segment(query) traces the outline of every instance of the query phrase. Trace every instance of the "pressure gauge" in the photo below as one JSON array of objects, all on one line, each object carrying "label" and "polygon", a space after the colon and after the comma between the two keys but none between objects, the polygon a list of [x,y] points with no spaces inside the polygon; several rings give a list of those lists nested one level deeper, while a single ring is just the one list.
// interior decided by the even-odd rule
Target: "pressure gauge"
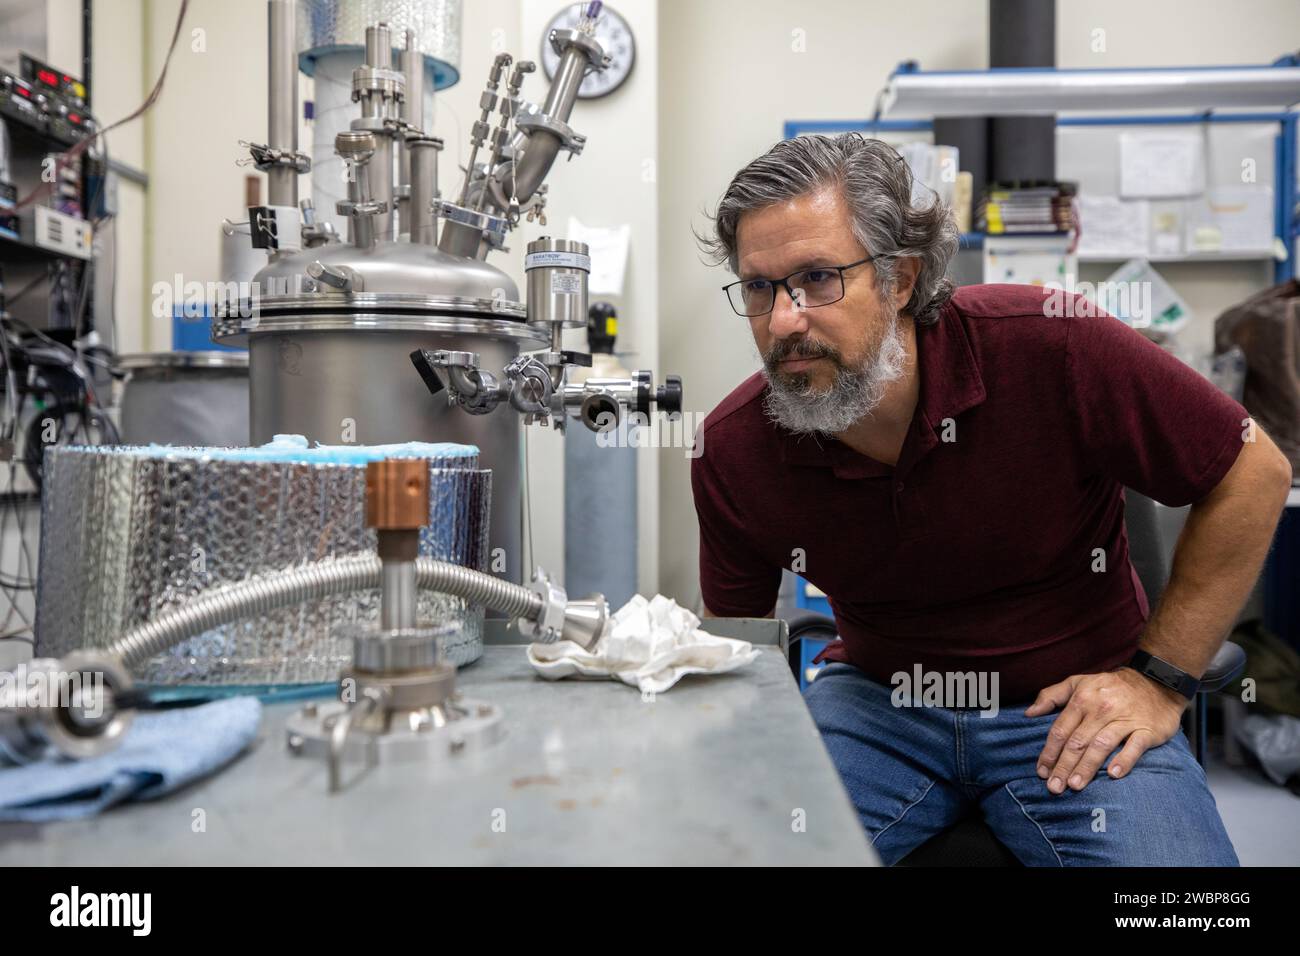
[{"label": "pressure gauge", "polygon": [[[626,20],[608,5],[602,5],[593,35],[611,61],[604,71],[588,71],[579,89],[578,98],[589,99],[605,96],[617,89],[626,81],[633,68],[635,57],[635,43],[632,31]],[[542,40],[541,64],[548,80],[553,79],[559,60],[549,41],[550,32],[557,29],[576,29],[588,3],[575,3],[568,6],[553,18],[546,28]]]}]

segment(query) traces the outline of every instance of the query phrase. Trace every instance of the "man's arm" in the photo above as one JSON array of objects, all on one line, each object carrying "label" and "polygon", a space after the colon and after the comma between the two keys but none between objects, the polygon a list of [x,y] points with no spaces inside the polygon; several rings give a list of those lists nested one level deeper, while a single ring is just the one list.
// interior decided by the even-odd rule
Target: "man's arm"
[{"label": "man's arm", "polygon": [[[1254,422],[1232,468],[1211,492],[1193,505],[1176,548],[1170,580],[1139,644],[1140,648],[1199,678],[1212,661],[1253,587],[1265,559],[1292,482],[1291,464]],[[1186,700],[1128,667],[1107,674],[1077,675],[1044,689],[1025,714],[1035,717],[1065,707],[1050,730],[1037,770],[1053,792],[1084,788],[1110,753],[1128,741],[1107,769],[1112,778],[1127,774],[1145,751],[1169,740],[1177,731]]]},{"label": "man's arm", "polygon": [[1292,484],[1291,464],[1259,426],[1253,426],[1254,441],[1246,441],[1233,467],[1208,497],[1192,506],[1176,548],[1169,582],[1140,642],[1140,648],[1198,677],[1203,673],[1223,643],[1258,578]]},{"label": "man's arm", "polygon": [[[781,568],[770,564],[749,539],[743,514],[730,492],[737,485],[721,479],[716,473],[708,453],[695,457],[691,468],[692,487],[699,529],[699,568],[703,618],[759,616],[759,608],[768,607],[763,617],[773,616],[781,579]],[[717,613],[710,608],[710,603],[724,611]]]}]

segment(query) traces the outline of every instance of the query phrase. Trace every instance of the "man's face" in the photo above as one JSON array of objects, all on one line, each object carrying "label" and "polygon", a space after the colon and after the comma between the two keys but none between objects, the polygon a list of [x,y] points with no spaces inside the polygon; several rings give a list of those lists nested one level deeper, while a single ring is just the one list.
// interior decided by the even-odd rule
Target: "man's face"
[{"label": "man's face", "polygon": [[[752,331],[770,380],[795,390],[825,393],[832,388],[839,372],[856,372],[872,364],[899,303],[882,300],[873,263],[866,263],[844,272],[844,297],[835,303],[807,308],[793,301],[784,288],[777,288],[772,312],[750,319]],[[832,186],[742,215],[737,227],[738,279],[777,279],[803,269],[840,266],[860,260],[870,254],[853,235],[849,210],[836,187]]]}]

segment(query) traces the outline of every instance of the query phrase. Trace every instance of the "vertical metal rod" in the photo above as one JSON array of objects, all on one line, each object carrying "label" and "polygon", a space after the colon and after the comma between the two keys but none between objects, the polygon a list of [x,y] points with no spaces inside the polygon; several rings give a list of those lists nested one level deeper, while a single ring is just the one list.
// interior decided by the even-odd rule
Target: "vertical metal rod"
[{"label": "vertical metal rod", "polygon": [[[386,203],[386,211],[373,216],[374,230],[378,239],[384,241],[394,239],[395,218],[394,213],[394,144],[391,130],[384,130],[366,125],[375,135],[375,149],[367,168],[371,198]],[[387,71],[392,69],[392,35],[388,23],[382,22],[365,29],[366,66]],[[376,94],[363,98],[363,119],[379,121],[398,117],[398,112],[386,97]]]},{"label": "vertical metal rod", "polygon": [[380,23],[375,26],[366,28],[365,32],[366,54],[366,61],[368,65],[381,69],[391,69],[391,33],[387,23]]},{"label": "vertical metal rod", "polygon": [[[424,85],[420,71],[421,58],[415,47],[415,30],[406,30],[406,46],[398,51],[398,68],[406,78],[406,90],[398,109],[398,115],[404,124],[424,131],[424,121],[422,107],[424,100]],[[410,131],[405,129],[396,142],[398,154],[398,177],[394,194],[402,222],[394,232],[405,232],[411,234],[411,242],[415,242],[415,219],[412,215],[411,192],[411,145],[407,141]]]},{"label": "vertical metal rod", "polygon": [[393,233],[394,224],[393,207],[394,198],[393,183],[394,160],[393,151],[394,138],[385,134],[376,134],[374,154],[367,166],[370,185],[370,194],[373,199],[385,201],[388,205],[387,211],[373,217],[376,232],[380,240],[390,240],[394,238]]},{"label": "vertical metal rod", "polygon": [[[297,118],[298,102],[296,36],[296,0],[268,0],[268,43],[269,65],[268,102],[268,146],[293,153],[298,151],[298,127]],[[297,207],[297,173],[291,166],[279,166],[268,171],[268,205]]]},{"label": "vertical metal rod", "polygon": [[416,626],[415,612],[417,600],[416,577],[416,566],[414,561],[384,560],[381,565],[381,628],[385,630],[410,629]]},{"label": "vertical metal rod", "polygon": [[411,173],[408,209],[410,242],[428,245],[437,245],[436,217],[432,208],[432,202],[437,194],[438,152],[440,148],[438,141],[430,138],[411,137],[406,144],[405,151],[410,155],[410,169]]},{"label": "vertical metal rod", "polygon": [[[423,55],[416,49],[414,32],[408,29],[405,34],[405,48],[399,52],[399,67],[406,79],[404,97],[400,107],[400,117],[408,125],[423,132],[425,128],[423,102]],[[414,225],[416,217],[412,212],[414,206],[409,203],[410,192],[413,185],[412,156],[409,144],[404,139],[399,141],[398,185],[405,188],[408,199],[402,215],[402,228],[411,234],[414,242]]]}]

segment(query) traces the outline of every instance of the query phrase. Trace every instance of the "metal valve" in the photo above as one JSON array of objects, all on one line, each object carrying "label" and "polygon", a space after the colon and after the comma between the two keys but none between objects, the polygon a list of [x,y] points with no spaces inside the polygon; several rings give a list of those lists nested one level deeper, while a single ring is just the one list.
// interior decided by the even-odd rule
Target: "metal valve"
[{"label": "metal valve", "polygon": [[375,242],[374,217],[388,211],[388,203],[384,200],[376,200],[371,198],[367,166],[376,151],[375,135],[371,132],[359,130],[346,130],[337,134],[335,140],[335,150],[348,167],[348,199],[336,202],[336,212],[349,217],[352,243],[360,248],[372,248]]}]

